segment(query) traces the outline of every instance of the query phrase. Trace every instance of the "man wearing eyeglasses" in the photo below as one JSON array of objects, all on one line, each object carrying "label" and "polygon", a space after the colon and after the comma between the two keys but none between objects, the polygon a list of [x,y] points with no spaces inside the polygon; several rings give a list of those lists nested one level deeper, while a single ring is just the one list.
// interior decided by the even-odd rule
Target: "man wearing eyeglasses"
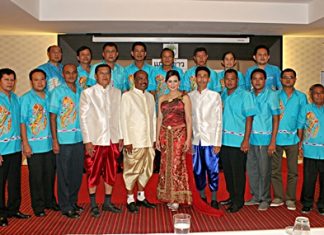
[{"label": "man wearing eyeglasses", "polygon": [[[284,200],[288,210],[296,210],[296,190],[298,174],[298,150],[301,146],[301,141],[302,131],[298,130],[298,125],[297,118],[302,107],[308,102],[305,94],[295,89],[294,86],[297,79],[296,76],[296,72],[290,68],[284,69],[281,74],[281,83],[284,89],[277,91],[280,101],[280,106],[281,112],[279,120],[279,125],[276,143],[276,150],[272,160],[272,175],[271,179],[274,193],[274,198],[269,206],[276,207],[284,205]],[[282,157],[284,150],[286,154],[288,173],[287,177],[286,196],[284,196],[282,180],[282,169],[281,165],[282,161]]]}]

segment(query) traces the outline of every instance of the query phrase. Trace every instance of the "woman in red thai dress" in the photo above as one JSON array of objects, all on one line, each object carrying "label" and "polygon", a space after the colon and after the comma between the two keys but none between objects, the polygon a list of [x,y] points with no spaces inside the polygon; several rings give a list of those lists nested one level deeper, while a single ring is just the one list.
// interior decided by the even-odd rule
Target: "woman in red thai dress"
[{"label": "woman in red thai dress", "polygon": [[161,162],[159,179],[157,192],[157,196],[160,201],[167,202],[169,209],[176,211],[180,204],[192,204],[192,194],[189,185],[188,173],[186,163],[186,153],[191,147],[192,126],[191,111],[191,104],[189,96],[179,91],[180,80],[180,76],[178,72],[173,70],[169,70],[166,76],[166,81],[170,94],[162,95],[159,100],[159,106],[157,126],[157,137],[156,146],[161,152]]}]

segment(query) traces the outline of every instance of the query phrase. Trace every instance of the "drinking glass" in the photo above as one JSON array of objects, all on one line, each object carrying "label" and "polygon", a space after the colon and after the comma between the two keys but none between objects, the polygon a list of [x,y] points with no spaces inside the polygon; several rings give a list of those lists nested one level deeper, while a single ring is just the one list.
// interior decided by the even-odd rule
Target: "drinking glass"
[{"label": "drinking glass", "polygon": [[306,217],[298,217],[295,219],[295,223],[293,229],[293,235],[310,235],[310,223],[308,218]]},{"label": "drinking glass", "polygon": [[178,213],[180,214],[176,214],[173,216],[174,226],[174,233],[177,234],[189,234],[190,230],[190,222],[191,216],[188,214],[182,213]]}]

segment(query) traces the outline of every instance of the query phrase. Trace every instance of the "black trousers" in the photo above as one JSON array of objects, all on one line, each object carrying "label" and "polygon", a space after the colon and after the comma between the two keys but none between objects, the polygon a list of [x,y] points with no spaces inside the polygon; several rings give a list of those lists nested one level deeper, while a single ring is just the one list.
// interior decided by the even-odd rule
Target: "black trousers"
[{"label": "black trousers", "polygon": [[[22,159],[21,152],[17,152],[15,153],[6,155],[2,155],[3,159],[2,166],[0,166],[0,216],[6,217],[6,216],[14,214],[18,212],[20,207],[21,201],[21,167]],[[8,195],[8,199],[6,204],[5,195],[5,189],[7,183]]]},{"label": "black trousers", "polygon": [[244,198],[246,178],[245,174],[247,157],[245,153],[240,150],[240,148],[227,146],[221,146],[220,156],[222,160],[223,168],[226,184],[227,191],[229,192],[232,203],[232,206],[238,207],[242,207],[244,204]]},{"label": "black trousers", "polygon": [[56,200],[54,194],[55,170],[55,155],[51,150],[50,152],[33,154],[30,158],[27,158],[29,173],[29,182],[30,186],[31,202],[34,213],[38,213],[42,211],[46,208],[49,208],[56,205]]},{"label": "black trousers", "polygon": [[313,206],[315,190],[317,178],[319,175],[319,180],[320,190],[319,197],[317,203],[317,207],[320,208],[324,208],[324,160],[320,160],[308,158],[304,157],[303,168],[304,179],[303,182],[301,200],[303,206],[307,207],[311,207]]},{"label": "black trousers", "polygon": [[74,209],[74,204],[77,203],[78,193],[81,186],[83,172],[84,158],[84,147],[82,142],[74,144],[61,144],[59,153],[56,157],[57,168],[58,186],[58,199],[60,208],[63,213]]}]

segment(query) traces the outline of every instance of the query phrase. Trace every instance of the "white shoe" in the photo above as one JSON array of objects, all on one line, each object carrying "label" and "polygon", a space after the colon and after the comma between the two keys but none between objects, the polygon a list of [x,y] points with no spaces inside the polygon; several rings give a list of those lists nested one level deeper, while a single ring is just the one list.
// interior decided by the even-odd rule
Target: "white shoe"
[{"label": "white shoe", "polygon": [[171,203],[170,207],[168,204],[169,209],[172,211],[177,211],[179,207],[179,204],[177,203]]},{"label": "white shoe", "polygon": [[291,200],[287,200],[286,203],[287,208],[288,210],[292,210],[292,211],[296,210],[296,206],[295,202]]},{"label": "white shoe", "polygon": [[284,203],[281,199],[277,198],[276,198],[270,203],[270,207],[278,207],[284,205]]}]

